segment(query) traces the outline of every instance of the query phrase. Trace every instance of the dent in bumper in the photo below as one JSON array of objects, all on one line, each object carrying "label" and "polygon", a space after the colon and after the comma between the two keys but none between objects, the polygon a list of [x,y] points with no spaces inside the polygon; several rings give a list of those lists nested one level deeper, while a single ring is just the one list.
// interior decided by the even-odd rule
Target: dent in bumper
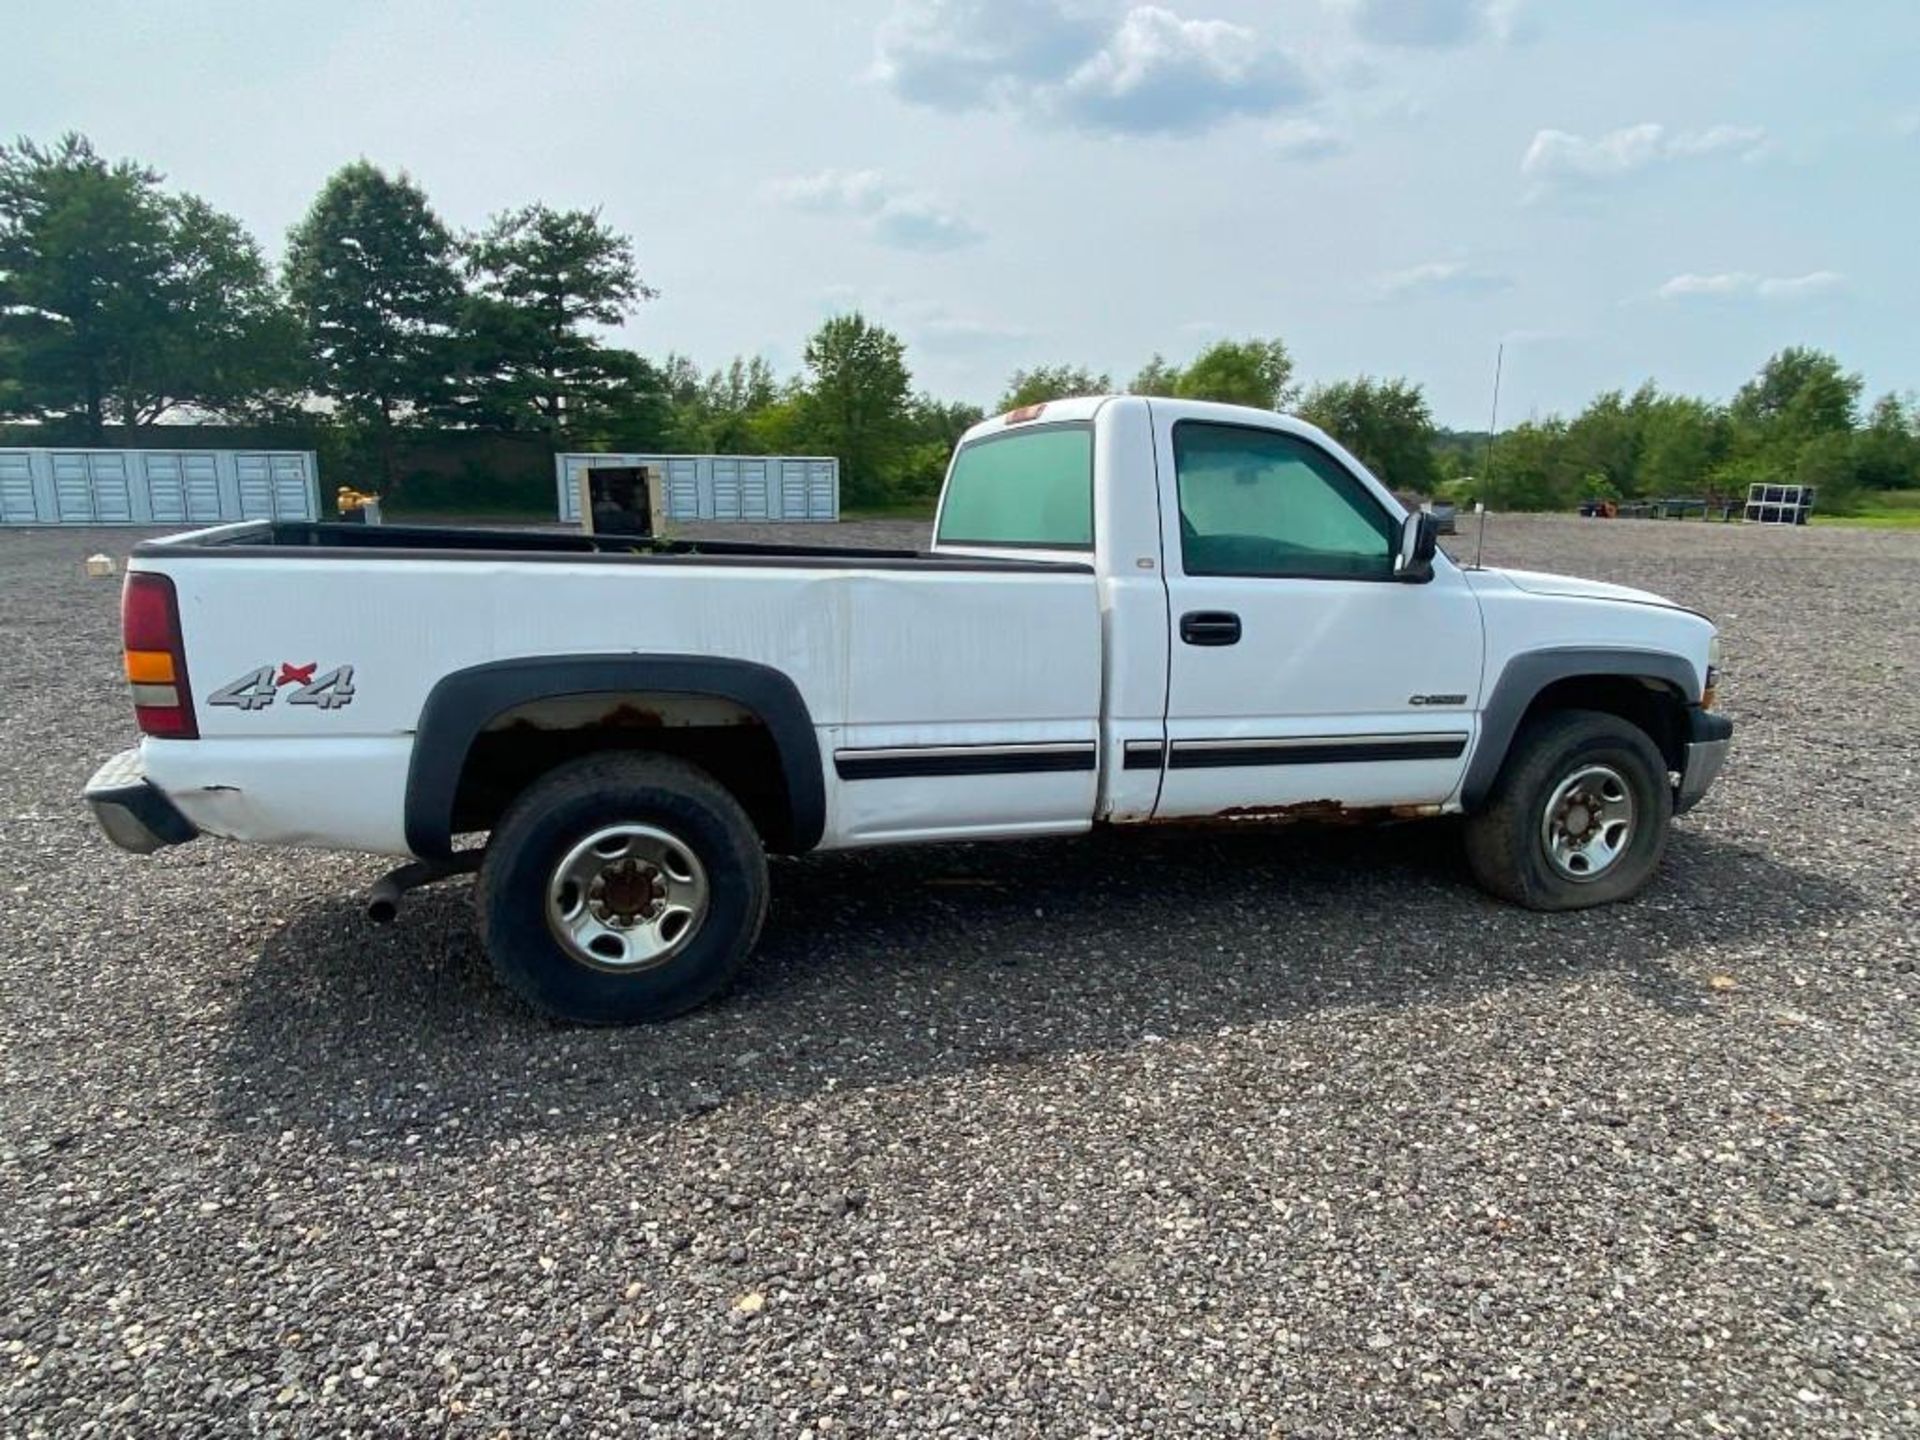
[{"label": "dent in bumper", "polygon": [[148,854],[169,845],[191,842],[200,833],[163,792],[146,780],[138,749],[121,752],[101,766],[85,787],[84,796],[104,834],[118,847],[137,854]]}]

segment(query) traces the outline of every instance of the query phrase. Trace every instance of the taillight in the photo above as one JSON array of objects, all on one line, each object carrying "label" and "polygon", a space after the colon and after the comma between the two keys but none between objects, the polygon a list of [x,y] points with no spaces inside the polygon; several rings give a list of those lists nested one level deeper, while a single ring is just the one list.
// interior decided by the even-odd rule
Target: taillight
[{"label": "taillight", "polygon": [[137,723],[142,733],[158,738],[191,739],[198,737],[184,653],[176,593],[170,578],[158,573],[128,571],[122,593],[122,622],[126,674],[131,687]]}]

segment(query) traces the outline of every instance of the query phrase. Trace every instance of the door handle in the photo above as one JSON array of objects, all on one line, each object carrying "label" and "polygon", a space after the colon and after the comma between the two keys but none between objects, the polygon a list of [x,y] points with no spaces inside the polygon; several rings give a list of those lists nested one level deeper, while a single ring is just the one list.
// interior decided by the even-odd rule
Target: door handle
[{"label": "door handle", "polygon": [[1238,643],[1242,632],[1241,621],[1237,614],[1221,611],[1197,611],[1184,614],[1180,620],[1179,630],[1181,639],[1186,643],[1197,646],[1226,646]]}]

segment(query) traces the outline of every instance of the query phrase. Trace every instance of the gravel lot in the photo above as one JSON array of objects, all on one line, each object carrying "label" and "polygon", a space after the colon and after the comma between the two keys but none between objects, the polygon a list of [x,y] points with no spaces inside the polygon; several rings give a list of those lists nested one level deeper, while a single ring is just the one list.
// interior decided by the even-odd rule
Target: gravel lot
[{"label": "gravel lot", "polygon": [[[719,1007],[651,1031],[581,1033],[534,1021],[488,981],[461,884],[425,892],[385,931],[364,923],[357,898],[383,861],[199,843],[141,861],[96,835],[76,797],[91,768],[132,734],[117,665],[116,584],[83,578],[81,556],[130,544],[128,532],[0,533],[0,1434],[1364,1435],[1920,1434],[1920,1052],[1915,1049],[1920,535],[1498,517],[1486,558],[1662,589],[1723,623],[1737,757],[1711,799],[1680,826],[1662,879],[1636,904],[1555,918],[1504,909],[1467,886],[1448,829],[1159,836],[809,858],[776,866],[770,928],[737,993]],[[918,526],[842,526],[848,539],[918,538]]]}]

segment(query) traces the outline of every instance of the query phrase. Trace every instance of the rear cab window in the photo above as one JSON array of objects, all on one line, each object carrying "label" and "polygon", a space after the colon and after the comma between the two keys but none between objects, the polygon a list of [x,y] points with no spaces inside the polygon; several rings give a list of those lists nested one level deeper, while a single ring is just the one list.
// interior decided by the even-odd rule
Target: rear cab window
[{"label": "rear cab window", "polygon": [[965,444],[956,455],[942,501],[935,540],[937,546],[973,547],[1086,552],[1093,548],[1093,430],[1089,423],[1061,423],[1008,430]]}]

